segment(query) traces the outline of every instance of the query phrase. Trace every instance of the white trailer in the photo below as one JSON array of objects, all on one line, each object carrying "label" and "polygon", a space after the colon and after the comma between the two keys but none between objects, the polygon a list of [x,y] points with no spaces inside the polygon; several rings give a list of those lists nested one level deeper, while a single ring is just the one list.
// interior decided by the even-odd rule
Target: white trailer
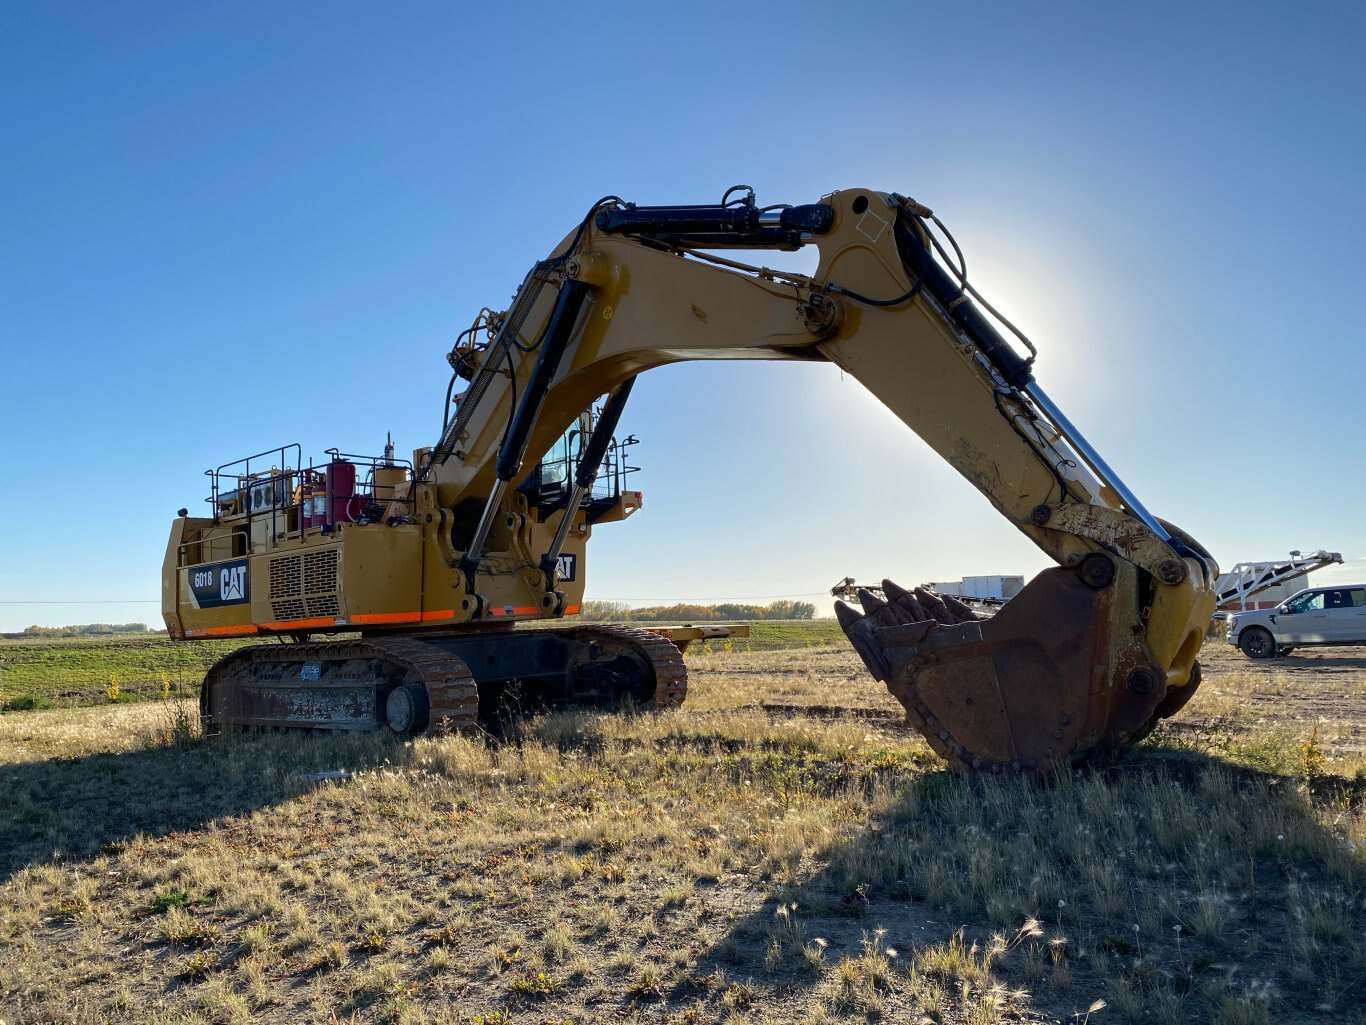
[{"label": "white trailer", "polygon": [[973,598],[998,602],[1004,602],[1015,596],[1024,586],[1024,576],[1012,575],[986,575],[984,576],[969,576],[953,581],[932,582],[924,586],[941,594],[949,594],[962,598]]}]

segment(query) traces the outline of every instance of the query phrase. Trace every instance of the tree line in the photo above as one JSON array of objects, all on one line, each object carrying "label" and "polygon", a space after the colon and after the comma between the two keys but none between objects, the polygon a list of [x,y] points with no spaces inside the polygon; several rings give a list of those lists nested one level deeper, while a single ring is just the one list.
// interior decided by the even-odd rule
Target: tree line
[{"label": "tree line", "polygon": [[703,622],[749,620],[808,620],[814,618],[815,606],[808,602],[780,600],[766,605],[727,603],[712,605],[686,604],[634,608],[620,602],[588,601],[583,603],[581,612],[584,619],[605,622]]},{"label": "tree line", "polygon": [[46,638],[65,637],[94,634],[135,634],[149,632],[145,623],[108,624],[104,623],[89,624],[58,626],[45,626],[31,625],[23,631],[24,636]]}]

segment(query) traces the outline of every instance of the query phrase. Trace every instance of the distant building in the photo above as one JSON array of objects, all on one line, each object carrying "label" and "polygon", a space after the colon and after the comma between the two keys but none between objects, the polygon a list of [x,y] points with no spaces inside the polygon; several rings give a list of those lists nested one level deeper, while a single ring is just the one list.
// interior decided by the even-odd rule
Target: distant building
[{"label": "distant building", "polygon": [[933,582],[927,586],[939,593],[968,598],[987,599],[1002,601],[1011,599],[1024,588],[1024,577],[1016,575],[994,575],[992,576],[968,576],[956,581]]}]

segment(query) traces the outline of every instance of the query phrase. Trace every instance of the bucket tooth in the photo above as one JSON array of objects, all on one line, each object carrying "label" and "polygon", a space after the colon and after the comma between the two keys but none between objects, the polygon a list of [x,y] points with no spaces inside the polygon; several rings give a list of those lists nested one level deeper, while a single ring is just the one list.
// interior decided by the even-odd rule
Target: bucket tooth
[{"label": "bucket tooth", "polygon": [[891,580],[884,580],[882,584],[883,591],[890,603],[903,609],[909,616],[911,621],[922,621],[930,618],[913,592],[905,590]]},{"label": "bucket tooth", "polygon": [[881,647],[876,640],[874,627],[864,614],[859,613],[851,604],[841,601],[835,604],[835,616],[855,650],[860,655],[871,675],[880,682],[886,681],[889,668]]}]

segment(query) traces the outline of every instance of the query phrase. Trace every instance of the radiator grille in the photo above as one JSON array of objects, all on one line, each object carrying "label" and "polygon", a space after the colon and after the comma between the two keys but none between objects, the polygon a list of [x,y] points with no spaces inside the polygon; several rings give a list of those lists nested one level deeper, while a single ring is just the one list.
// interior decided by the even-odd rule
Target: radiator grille
[{"label": "radiator grille", "polygon": [[271,604],[273,618],[278,621],[298,619],[304,618],[306,609],[304,601],[299,598],[272,600]]},{"label": "radiator grille", "polygon": [[342,614],[337,593],[339,554],[335,548],[298,555],[279,557],[271,560],[269,574],[269,594],[273,620],[280,621],[308,618],[338,618]]},{"label": "radiator grille", "polygon": [[338,554],[336,549],[307,553],[303,558],[303,587],[306,594],[314,595],[322,592],[335,593],[337,589],[337,576]]},{"label": "radiator grille", "polygon": [[274,558],[270,561],[269,579],[269,593],[271,600],[295,597],[301,595],[301,558],[297,556]]},{"label": "radiator grille", "polygon": [[338,597],[334,595],[310,596],[306,599],[307,609],[307,614],[310,618],[321,617],[330,617],[335,618],[341,615]]}]

